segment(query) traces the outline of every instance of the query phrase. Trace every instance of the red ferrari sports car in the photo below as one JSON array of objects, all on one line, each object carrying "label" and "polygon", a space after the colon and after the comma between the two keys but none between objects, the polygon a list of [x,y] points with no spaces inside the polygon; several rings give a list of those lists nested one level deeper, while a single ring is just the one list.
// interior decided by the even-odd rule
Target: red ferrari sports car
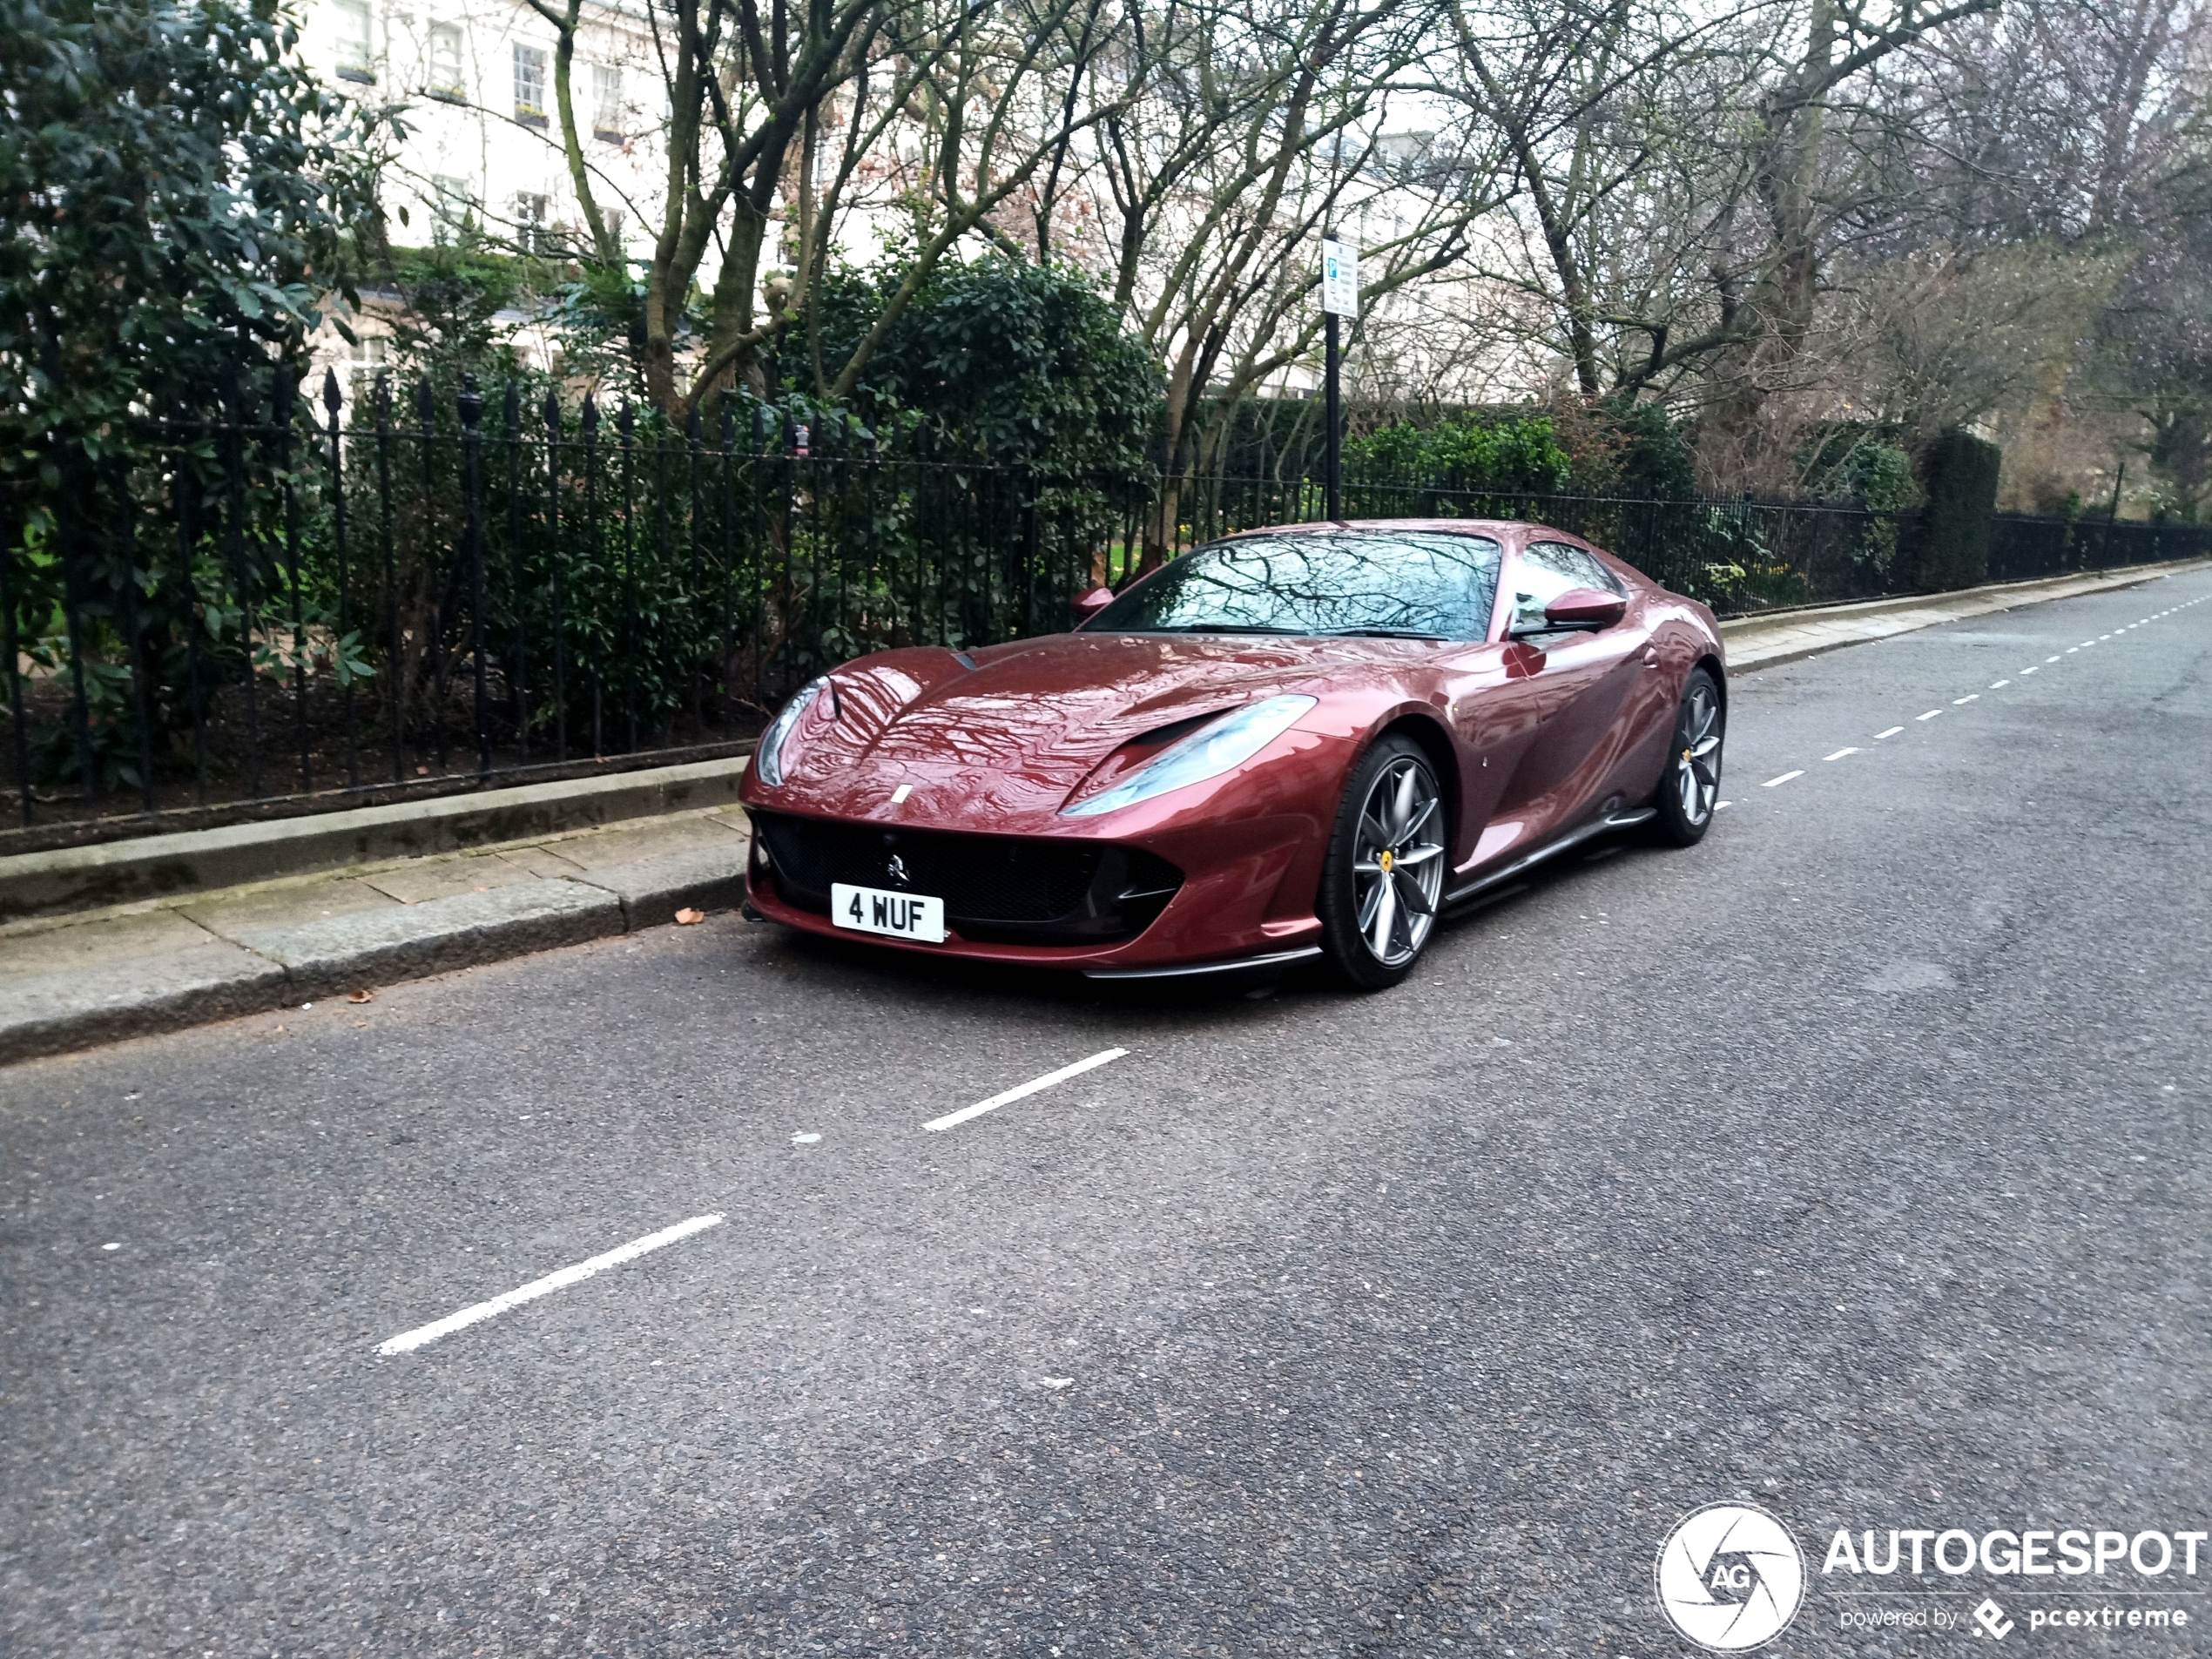
[{"label": "red ferrari sports car", "polygon": [[749,914],[796,927],[917,950],[1129,979],[1211,973],[1322,957],[1352,986],[1378,990],[1404,979],[1445,914],[1587,839],[1641,825],[1678,846],[1701,840],[1716,810],[1725,711],[1723,649],[1713,614],[1575,537],[1540,525],[1476,520],[1320,523],[1249,532],[1189,552],[1123,590],[1085,595],[1074,631],[967,651],[916,646],[853,660],[799,691],[764,734],[740,792],[753,821]]}]

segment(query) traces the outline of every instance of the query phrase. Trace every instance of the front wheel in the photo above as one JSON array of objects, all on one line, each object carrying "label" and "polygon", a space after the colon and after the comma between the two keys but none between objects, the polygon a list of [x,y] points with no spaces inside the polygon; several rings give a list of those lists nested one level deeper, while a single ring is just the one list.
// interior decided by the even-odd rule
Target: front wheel
[{"label": "front wheel", "polygon": [[1678,846],[1690,846],[1703,838],[1716,810],[1726,714],[1718,684],[1709,669],[1694,669],[1686,680],[1669,761],[1656,801],[1655,834],[1662,841]]},{"label": "front wheel", "polygon": [[1390,735],[1379,741],[1355,766],[1337,816],[1320,888],[1319,906],[1325,951],[1340,977],[1359,990],[1381,990],[1398,984],[1408,974],[1433,929],[1440,905],[1446,864],[1447,815],[1433,765],[1420,746],[1404,736]]}]

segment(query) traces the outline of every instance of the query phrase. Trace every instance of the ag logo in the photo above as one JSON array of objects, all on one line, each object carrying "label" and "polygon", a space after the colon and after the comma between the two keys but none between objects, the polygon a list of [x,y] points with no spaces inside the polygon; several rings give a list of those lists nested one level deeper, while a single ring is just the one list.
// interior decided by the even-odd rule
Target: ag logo
[{"label": "ag logo", "polygon": [[1668,1619],[1685,1638],[1713,1652],[1739,1652],[1758,1648],[1781,1634],[1799,1609],[1804,1588],[1804,1557],[1791,1534],[1773,1514],[1754,1506],[1717,1502],[1694,1511],[1678,1522],[1660,1548],[1655,1572],[1657,1599]]}]

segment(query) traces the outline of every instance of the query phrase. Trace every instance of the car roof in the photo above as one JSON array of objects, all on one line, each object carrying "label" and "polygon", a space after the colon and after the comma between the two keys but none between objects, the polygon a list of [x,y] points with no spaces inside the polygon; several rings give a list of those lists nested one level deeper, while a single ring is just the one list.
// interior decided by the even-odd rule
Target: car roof
[{"label": "car roof", "polygon": [[1295,532],[1324,530],[1406,531],[1476,536],[1496,539],[1505,535],[1534,532],[1557,536],[1578,544],[1588,545],[1584,538],[1538,522],[1460,518],[1396,518],[1378,520],[1318,521],[1253,528],[1231,533],[1222,540]]}]

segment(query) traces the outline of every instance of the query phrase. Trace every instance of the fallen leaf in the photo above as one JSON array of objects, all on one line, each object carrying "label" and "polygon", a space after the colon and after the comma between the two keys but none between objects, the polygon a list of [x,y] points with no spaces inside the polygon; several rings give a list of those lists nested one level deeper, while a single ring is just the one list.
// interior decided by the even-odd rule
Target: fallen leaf
[{"label": "fallen leaf", "polygon": [[374,1001],[375,993],[368,988],[361,987],[348,992],[347,997],[347,1002],[357,1005],[363,1005]]},{"label": "fallen leaf", "polygon": [[678,910],[675,915],[675,921],[678,925],[686,926],[698,924],[705,920],[704,913],[695,908],[685,907]]}]

